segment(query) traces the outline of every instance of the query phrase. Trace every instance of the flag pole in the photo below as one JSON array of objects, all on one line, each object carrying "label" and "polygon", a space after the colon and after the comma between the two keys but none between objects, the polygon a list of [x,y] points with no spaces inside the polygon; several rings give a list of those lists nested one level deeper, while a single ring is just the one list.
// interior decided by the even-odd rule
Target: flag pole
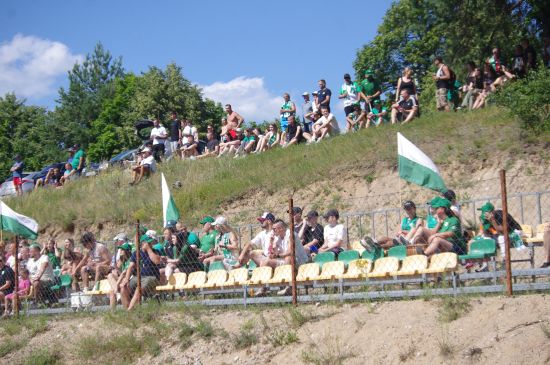
[{"label": "flag pole", "polygon": [[19,316],[19,292],[18,294],[19,288],[19,261],[18,257],[19,251],[19,242],[18,235],[15,235],[14,240],[15,245],[14,256],[15,260],[14,281],[14,287],[13,309],[14,315],[17,319]]}]

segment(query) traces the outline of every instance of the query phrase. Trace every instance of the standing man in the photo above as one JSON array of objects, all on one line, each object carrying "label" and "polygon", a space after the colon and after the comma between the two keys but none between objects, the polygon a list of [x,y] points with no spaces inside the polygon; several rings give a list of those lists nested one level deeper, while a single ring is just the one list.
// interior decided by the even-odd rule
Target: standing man
[{"label": "standing man", "polygon": [[341,88],[339,96],[339,99],[343,99],[344,105],[344,110],[346,117],[353,112],[355,105],[359,103],[359,89],[356,83],[351,81],[351,76],[347,72],[344,76],[344,83]]},{"label": "standing man", "polygon": [[[447,99],[447,93],[449,88],[450,72],[448,66],[444,64],[441,57],[436,57],[434,60],[434,64],[437,68],[437,72],[433,75],[436,85],[436,106],[439,111],[444,111],[449,112],[450,108]],[[499,69],[500,69],[500,61],[496,61]]]},{"label": "standing man", "polygon": [[238,113],[233,110],[231,104],[226,104],[225,106],[225,110],[227,114],[227,119],[228,129],[233,130],[233,131],[236,129],[241,127],[241,126],[244,122],[244,118],[238,114]]},{"label": "standing man", "polygon": [[288,93],[284,93],[283,97],[284,101],[280,109],[280,119],[281,131],[284,132],[286,131],[288,123],[288,119],[290,116],[294,116],[296,112],[296,107],[294,103],[290,100],[290,96]]},{"label": "standing man", "polygon": [[374,78],[374,73],[372,69],[365,70],[365,79],[361,82],[360,86],[360,90],[359,94],[360,100],[364,100],[365,104],[365,110],[367,114],[372,111],[374,100],[380,100],[381,91],[381,87],[379,81]]},{"label": "standing man", "polygon": [[79,144],[75,144],[72,149],[75,153],[71,161],[72,169],[73,170],[72,174],[74,175],[81,176],[82,170],[84,169],[85,165],[85,153],[84,151]]},{"label": "standing man", "polygon": [[321,109],[321,107],[327,107],[330,112],[331,90],[326,87],[326,82],[324,79],[320,79],[318,83],[320,89],[317,92],[317,99],[316,106],[317,104],[317,109]]},{"label": "standing man", "polygon": [[309,133],[310,133],[311,129],[311,126],[312,122],[310,118],[311,113],[313,112],[312,103],[310,100],[309,93],[305,92],[301,95],[303,96],[304,102],[302,105],[302,117],[304,129],[304,132]]},{"label": "standing man", "polygon": [[162,126],[157,118],[153,119],[154,126],[151,131],[150,137],[153,141],[153,155],[156,162],[159,163],[161,162],[161,158],[164,154],[165,150],[165,142],[167,138],[167,134],[166,129]]},{"label": "standing man", "polygon": [[22,175],[24,166],[24,162],[19,154],[17,154],[14,159],[15,161],[12,167],[11,166],[10,172],[12,172],[13,178],[13,183],[16,193],[17,197],[23,194],[22,185]]},{"label": "standing man", "polygon": [[178,155],[178,146],[181,142],[182,138],[181,123],[177,118],[176,112],[172,112],[171,114],[170,127],[169,125],[170,130],[169,153],[169,158],[171,158]]}]

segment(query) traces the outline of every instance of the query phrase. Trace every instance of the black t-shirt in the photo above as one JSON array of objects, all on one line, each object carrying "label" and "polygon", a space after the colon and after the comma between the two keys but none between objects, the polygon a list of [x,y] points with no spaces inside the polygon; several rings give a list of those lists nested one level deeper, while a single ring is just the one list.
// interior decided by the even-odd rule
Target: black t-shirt
[{"label": "black t-shirt", "polygon": [[170,133],[170,141],[175,142],[177,142],[179,139],[179,131],[181,127],[180,121],[176,119],[177,120],[172,120],[170,123],[170,129],[169,127]]},{"label": "black t-shirt", "polygon": [[294,138],[296,137],[298,141],[299,142],[302,138],[302,134],[301,129],[298,134],[298,126],[295,122],[294,124],[288,124],[287,128],[286,141],[288,142]]},{"label": "black t-shirt", "polygon": [[209,140],[206,144],[206,149],[207,147],[208,151],[213,152],[218,145],[219,145],[219,141],[216,139],[211,139],[213,140]]},{"label": "black t-shirt", "polygon": [[322,224],[318,224],[314,227],[306,226],[303,237],[302,243],[305,245],[311,242],[315,239],[319,240],[315,246],[319,249],[324,243],[324,232]]},{"label": "black t-shirt", "polygon": [[329,106],[330,104],[330,100],[328,104],[322,104],[322,102],[328,97],[326,96],[331,96],[331,90],[327,88],[322,89],[324,90],[319,90],[318,93],[318,102],[320,105],[321,106],[326,105],[324,106]]},{"label": "black t-shirt", "polygon": [[[508,233],[510,233],[514,231],[515,230],[520,230],[522,229],[519,223],[508,213],[507,215],[508,229]],[[494,210],[493,213],[495,220],[498,225],[502,225],[503,223],[503,211],[501,210]]]},{"label": "black t-shirt", "polygon": [[15,275],[13,270],[7,265],[6,265],[1,269],[0,270],[0,287],[5,285],[7,281],[10,281],[10,286],[2,291],[5,294],[10,294],[13,292],[15,285]]},{"label": "black t-shirt", "polygon": [[[153,276],[160,280],[160,265],[155,264],[150,258],[146,251],[141,250],[140,253],[141,275],[143,277],[149,276]],[[136,252],[133,252],[130,257],[131,262],[136,263]],[[153,249],[154,253],[160,256],[162,253],[157,250]]]},{"label": "black t-shirt", "polygon": [[416,102],[414,98],[410,97],[409,96],[408,100],[404,100],[404,99],[399,101],[399,105],[406,111],[410,111],[411,110],[416,106]]}]

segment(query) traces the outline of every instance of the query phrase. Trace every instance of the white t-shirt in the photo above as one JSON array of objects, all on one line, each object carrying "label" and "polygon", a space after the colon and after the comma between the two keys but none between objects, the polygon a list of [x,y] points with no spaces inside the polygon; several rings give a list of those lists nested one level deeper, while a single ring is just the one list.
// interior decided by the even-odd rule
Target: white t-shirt
[{"label": "white t-shirt", "polygon": [[251,241],[255,248],[263,250],[263,254],[268,257],[269,251],[270,238],[273,234],[273,231],[269,231],[263,230],[257,234]]},{"label": "white t-shirt", "polygon": [[[340,247],[347,250],[347,232],[345,226],[342,224],[338,224],[333,226],[327,225],[324,228],[324,241],[328,246],[332,248],[336,247]],[[335,243],[340,240],[343,242],[340,245]]]},{"label": "white t-shirt", "polygon": [[160,144],[164,144],[164,143],[166,139],[161,139],[156,137],[162,136],[166,136],[166,129],[161,125],[158,126],[160,127],[153,127],[151,131],[150,138],[154,139],[153,140],[153,145]]},{"label": "white t-shirt", "polygon": [[184,137],[182,142],[185,143],[190,143],[188,136],[193,135],[195,142],[198,142],[198,135],[196,127],[188,125],[184,127],[182,131],[182,136]]},{"label": "white t-shirt", "polygon": [[140,161],[140,165],[149,165],[151,173],[152,172],[156,172],[156,162],[153,156],[151,155],[145,158]]},{"label": "white t-shirt", "polygon": [[328,119],[330,125],[332,129],[331,133],[333,134],[331,135],[336,135],[340,133],[340,129],[338,123],[336,119],[332,113],[329,113],[328,117],[323,116],[315,123],[324,124]]},{"label": "white t-shirt", "polygon": [[39,259],[35,260],[32,256],[27,262],[26,266],[29,271],[31,279],[34,279],[39,272],[40,267],[43,263],[47,263],[47,266],[40,280],[49,281],[47,280],[54,281],[54,275],[52,266],[47,256],[42,254]]},{"label": "white t-shirt", "polygon": [[[295,247],[295,251],[296,265],[300,265],[308,261],[308,257],[306,253],[302,244],[301,244],[297,234],[294,232]],[[279,252],[287,252],[290,248],[290,231],[288,228],[282,241],[278,236],[276,241]]]},{"label": "white t-shirt", "polygon": [[353,105],[358,103],[359,99],[357,89],[357,87],[355,83],[348,84],[344,83],[345,84],[342,84],[340,93],[342,94],[347,93],[347,97],[343,98],[344,105],[345,107]]}]

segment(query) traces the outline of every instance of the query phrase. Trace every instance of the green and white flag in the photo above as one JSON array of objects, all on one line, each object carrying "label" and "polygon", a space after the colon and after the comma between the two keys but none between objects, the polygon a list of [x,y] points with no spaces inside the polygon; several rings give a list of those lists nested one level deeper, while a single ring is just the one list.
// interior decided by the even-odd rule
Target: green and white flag
[{"label": "green and white flag", "polygon": [[438,169],[432,160],[416,146],[401,134],[397,132],[398,144],[398,164],[399,176],[405,180],[410,182],[436,191],[443,192],[447,190],[447,189]]},{"label": "green and white flag", "polygon": [[17,213],[7,206],[4,202],[0,201],[0,226],[1,230],[13,233],[22,237],[30,239],[36,239],[38,235],[38,223],[34,220],[30,218],[23,215]]},{"label": "green and white flag", "polygon": [[177,221],[180,217],[180,214],[170,193],[165,177],[163,173],[161,173],[162,198],[163,210],[163,219],[164,227],[166,227],[167,221],[173,220]]}]

